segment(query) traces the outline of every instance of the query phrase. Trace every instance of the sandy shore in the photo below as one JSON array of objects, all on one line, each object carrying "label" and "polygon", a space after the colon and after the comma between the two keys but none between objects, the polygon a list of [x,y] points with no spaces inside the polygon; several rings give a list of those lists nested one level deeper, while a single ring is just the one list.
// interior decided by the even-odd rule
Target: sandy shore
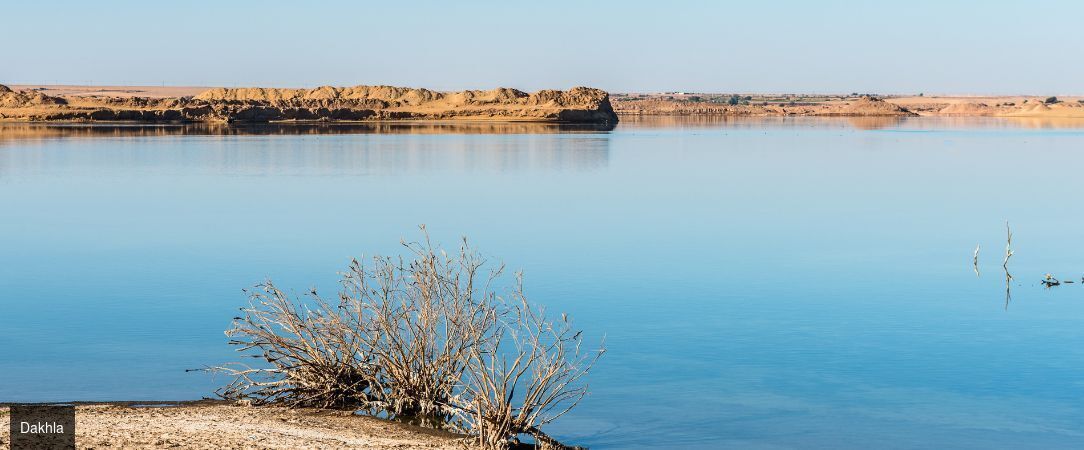
[{"label": "sandy shore", "polygon": [[[401,450],[424,449],[462,449],[455,435],[378,419],[337,412],[275,408],[254,408],[212,403],[195,403],[170,406],[131,406],[112,404],[80,405],[76,411],[76,444],[79,449],[123,448],[262,449],[394,449]],[[9,410],[0,407],[0,449],[9,446]]]}]

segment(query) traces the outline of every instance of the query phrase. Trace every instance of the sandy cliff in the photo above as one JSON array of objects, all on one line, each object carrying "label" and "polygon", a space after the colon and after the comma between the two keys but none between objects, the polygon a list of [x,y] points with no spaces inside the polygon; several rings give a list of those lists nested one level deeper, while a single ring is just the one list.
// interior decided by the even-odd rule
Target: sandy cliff
[{"label": "sandy cliff", "polygon": [[410,120],[452,120],[456,119],[577,123],[615,123],[617,119],[606,92],[594,88],[578,87],[565,91],[545,90],[530,94],[513,89],[502,88],[485,91],[439,92],[430,90],[386,86],[322,87],[313,89],[215,88],[191,97],[48,96],[36,91],[16,92],[0,84],[0,119],[34,121],[123,121],[146,122],[245,122]]},{"label": "sandy cliff", "polygon": [[49,105],[61,105],[65,104],[65,100],[55,97],[51,97],[34,91],[26,92],[22,92],[14,91],[6,86],[0,84],[0,108],[16,108],[37,107]]}]

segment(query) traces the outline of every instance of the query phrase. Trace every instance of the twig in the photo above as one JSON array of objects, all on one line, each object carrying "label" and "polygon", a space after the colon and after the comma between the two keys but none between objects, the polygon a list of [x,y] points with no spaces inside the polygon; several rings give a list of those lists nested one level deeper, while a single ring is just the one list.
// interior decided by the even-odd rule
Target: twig
[{"label": "twig", "polygon": [[1007,267],[1008,262],[1014,253],[1012,249],[1012,232],[1008,221],[1006,221],[1007,243],[1005,256],[1003,262],[1003,267],[1006,279],[1006,292],[1005,309],[1006,312],[1011,301],[1011,283],[1013,278]]},{"label": "twig", "polygon": [[1014,253],[1012,249],[1012,232],[1008,221],[1006,221],[1007,240],[1005,257],[1003,263],[1003,268],[1006,268],[1010,258],[1012,257]]},{"label": "twig", "polygon": [[981,276],[980,271],[978,266],[978,262],[980,247],[981,246],[977,245],[974,251],[973,258],[973,267],[974,271],[976,274],[976,276]]}]

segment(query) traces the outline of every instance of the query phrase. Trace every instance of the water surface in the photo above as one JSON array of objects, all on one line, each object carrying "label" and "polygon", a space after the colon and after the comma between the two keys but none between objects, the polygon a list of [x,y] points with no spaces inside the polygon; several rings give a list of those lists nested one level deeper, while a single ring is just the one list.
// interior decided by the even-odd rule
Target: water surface
[{"label": "water surface", "polygon": [[[1084,191],[1084,124],[1070,122],[916,118],[912,119],[625,120],[614,129],[495,124],[231,129],[0,126],[0,401],[119,400],[157,401],[201,398],[224,381],[184,370],[233,359],[222,333],[245,299],[240,290],[268,277],[301,293],[314,286],[329,292],[350,257],[392,252],[423,223],[443,243],[467,234],[480,250],[526,272],[528,295],[556,311],[568,311],[594,340],[605,334],[608,353],[590,378],[592,393],[577,410],[551,427],[555,435],[594,448],[1071,448],[1084,441],[1084,285],[1043,289],[1037,281],[1046,272],[1077,281],[1084,272],[1078,194]],[[1011,300],[1006,303],[1003,257],[1006,219],[1014,229]],[[980,277],[970,265],[975,245],[980,245]]]}]

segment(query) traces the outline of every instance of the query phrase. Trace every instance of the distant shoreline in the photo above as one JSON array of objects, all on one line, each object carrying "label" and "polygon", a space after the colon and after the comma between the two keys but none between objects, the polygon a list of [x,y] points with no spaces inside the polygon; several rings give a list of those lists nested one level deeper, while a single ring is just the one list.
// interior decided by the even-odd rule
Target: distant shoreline
[{"label": "distant shoreline", "polygon": [[290,124],[424,122],[456,122],[592,124],[616,124],[620,117],[666,116],[724,117],[907,117],[912,116],[1084,119],[1084,96],[1063,97],[1025,96],[910,96],[779,94],[665,93],[608,93],[596,89],[578,88],[568,91],[543,91],[533,94],[502,88],[486,91],[443,92],[383,86],[302,89],[160,86],[11,85],[9,89],[0,85],[0,122],[137,124],[182,123],[280,123]]},{"label": "distant shoreline", "polygon": [[615,112],[621,116],[658,115],[708,116],[929,116],[954,117],[1084,118],[1084,97],[1024,96],[896,96],[771,94],[712,94],[664,93],[660,94],[612,94],[611,99]]}]

